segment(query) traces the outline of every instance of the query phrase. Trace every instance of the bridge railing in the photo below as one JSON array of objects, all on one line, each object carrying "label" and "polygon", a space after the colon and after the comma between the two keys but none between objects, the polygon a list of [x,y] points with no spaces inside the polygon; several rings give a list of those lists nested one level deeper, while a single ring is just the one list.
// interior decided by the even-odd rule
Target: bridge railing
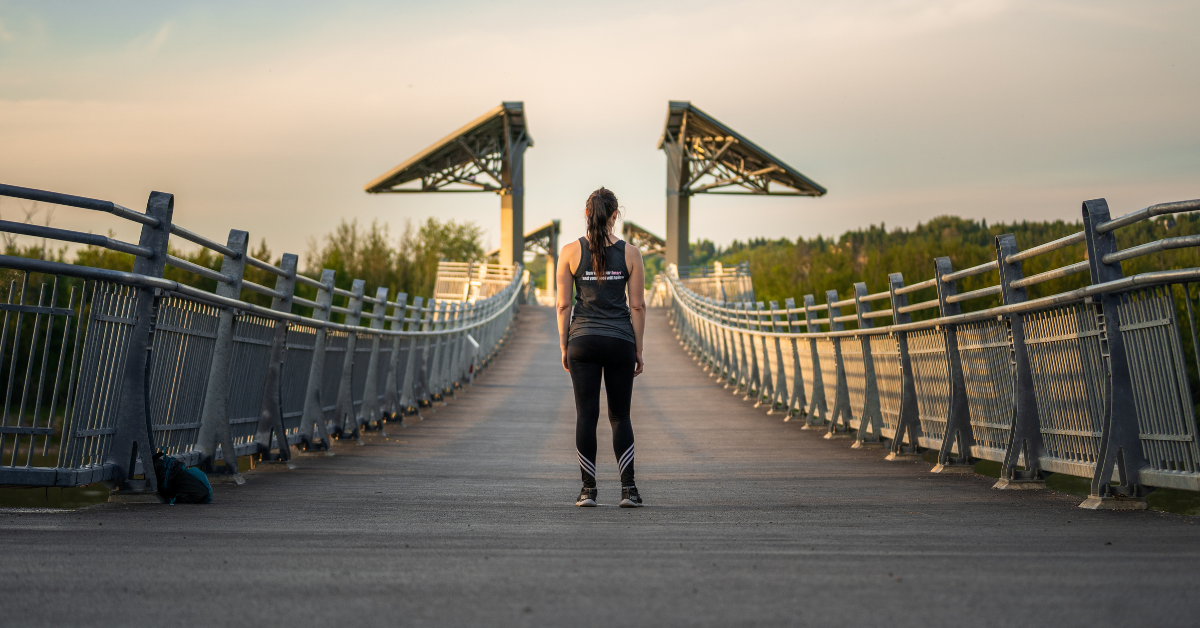
[{"label": "bridge railing", "polygon": [[744,262],[727,268],[717,261],[712,267],[700,266],[684,266],[678,268],[677,273],[682,283],[695,293],[721,301],[754,301],[754,294],[748,262]]},{"label": "bridge railing", "polygon": [[[122,493],[150,494],[156,485],[150,456],[157,448],[213,472],[216,461],[224,460],[226,473],[237,474],[237,455],[260,454],[269,459],[289,460],[293,446],[328,450],[334,437],[351,437],[440,401],[468,382],[502,347],[524,288],[522,272],[507,271],[507,283],[470,302],[438,301],[400,294],[390,300],[387,287],[367,294],[363,280],[353,280],[350,291],[336,287],[332,269],[315,279],[297,273],[297,255],[283,254],[279,267],[249,255],[247,232],[233,229],[224,245],[172,223],[174,196],[154,191],[143,214],[110,202],[0,184],[0,195],[107,212],[143,226],[138,244],[74,231],[0,220],[0,231],[95,246],[135,256],[131,272],[0,254],[0,274],[8,283],[0,335],[0,381],[5,386],[4,413],[0,420],[0,485],[73,486],[108,480]],[[178,236],[223,256],[219,271],[168,254],[170,237]],[[163,277],[167,264],[217,283],[211,292]],[[257,284],[244,277],[249,266],[276,276],[274,288]],[[270,308],[242,300],[243,290],[271,297]],[[297,284],[316,289],[313,301],[296,295]]]},{"label": "bridge railing", "polygon": [[492,296],[505,289],[513,280],[515,274],[519,276],[521,272],[515,272],[513,266],[482,262],[451,262],[443,260],[439,262],[434,297],[438,300],[461,301],[474,301]]},{"label": "bridge railing", "polygon": [[[1167,237],[1119,250],[1115,231],[1155,216],[1200,210],[1200,200],[1161,204],[1112,220],[1104,200],[1084,202],[1083,231],[1020,252],[1012,234],[997,236],[994,261],[955,271],[948,257],[934,259],[935,277],[907,286],[899,273],[890,275],[889,284],[873,293],[858,282],[846,298],[831,289],[820,303],[807,294],[802,304],[722,301],[693,288],[674,268],[657,280],[651,299],[670,307],[670,318],[684,344],[714,377],[772,412],[805,419],[806,427],[825,429],[827,438],[854,438],[854,448],[890,445],[889,460],[918,454],[920,447],[938,450],[937,472],[971,471],[977,458],[1001,462],[1000,488],[1040,487],[1047,471],[1092,478],[1092,496],[1082,505],[1095,508],[1141,508],[1150,486],[1200,491],[1200,451],[1181,329],[1185,325],[1196,355],[1200,357],[1190,283],[1200,280],[1200,268],[1178,268],[1124,276],[1120,262],[1172,249],[1200,246],[1200,236]],[[1022,261],[1085,242],[1085,259],[1025,278]],[[1090,273],[1090,286],[1039,298],[1028,299],[1027,287],[1079,273]],[[957,283],[966,277],[995,276],[996,284],[960,294]],[[1000,304],[963,314],[961,303],[982,298],[998,299]],[[936,317],[914,322],[911,314],[931,309]],[[1184,300],[1185,321],[1181,321],[1176,299]]]}]

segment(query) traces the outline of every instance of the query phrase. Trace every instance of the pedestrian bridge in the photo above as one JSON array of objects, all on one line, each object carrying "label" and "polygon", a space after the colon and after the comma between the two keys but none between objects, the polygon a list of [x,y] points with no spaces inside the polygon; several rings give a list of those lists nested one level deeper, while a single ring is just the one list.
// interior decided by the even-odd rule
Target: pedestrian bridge
[{"label": "pedestrian bridge", "polygon": [[[54,202],[101,209],[146,225],[138,245],[22,224],[3,228],[125,250],[139,257],[132,273],[3,256],[0,262],[14,277],[5,309],[9,414],[3,428],[2,483],[59,487],[107,480],[117,502],[79,510],[0,509],[5,617],[20,625],[169,623],[193,625],[226,621],[429,625],[868,625],[1193,623],[1200,545],[1192,518],[1161,513],[1079,510],[1080,497],[1056,490],[991,490],[996,479],[973,473],[934,473],[996,458],[1011,482],[1055,483],[1033,448],[1021,447],[1012,459],[981,450],[971,431],[981,422],[970,394],[955,397],[953,351],[944,348],[946,422],[965,434],[932,442],[933,369],[887,361],[884,342],[927,331],[900,319],[874,326],[867,303],[884,299],[879,294],[770,308],[755,302],[744,273],[678,271],[656,283],[647,324],[644,373],[635,383],[633,409],[644,509],[619,510],[616,460],[598,459],[601,509],[575,509],[574,407],[569,378],[561,371],[553,309],[526,305],[530,291],[512,270],[447,267],[437,294],[466,296],[429,302],[334,288],[334,277],[300,280],[292,256],[276,267],[247,255],[241,231],[224,246],[170,223],[170,198],[153,197],[145,214],[95,200],[59,197]],[[238,456],[254,458],[243,483],[221,483],[212,506],[153,505],[153,469],[143,463],[149,448],[163,448],[232,477]],[[224,256],[215,283],[214,293],[163,278],[168,233],[213,248]],[[937,272],[933,305],[904,303],[895,281],[889,288],[889,316],[953,305],[955,273],[996,272],[1012,288],[999,266]],[[944,347],[959,340],[949,326],[1013,320],[1030,301],[1008,301],[981,314],[938,311]],[[1147,466],[1121,469],[1099,501],[1144,504]],[[1126,281],[1125,292],[1195,280],[1186,268],[1157,283],[1142,275],[1094,282]],[[1114,435],[1112,413],[1089,437],[1122,445],[1163,431]],[[239,282],[245,266],[262,264],[281,280],[272,288]],[[241,300],[245,289],[291,305],[267,308]],[[1104,316],[1103,288],[1075,295]],[[972,391],[983,373],[963,365],[961,390]],[[1172,325],[1158,325],[1189,341],[1187,329],[1161,311]],[[297,297],[295,284],[311,280],[314,298]],[[1098,492],[1078,473],[1084,492]],[[1103,357],[1116,352],[1110,334]]]}]

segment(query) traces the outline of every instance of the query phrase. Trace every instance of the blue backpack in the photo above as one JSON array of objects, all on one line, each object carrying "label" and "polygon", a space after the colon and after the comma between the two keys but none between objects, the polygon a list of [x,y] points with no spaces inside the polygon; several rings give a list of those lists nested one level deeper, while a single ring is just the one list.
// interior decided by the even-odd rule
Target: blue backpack
[{"label": "blue backpack", "polygon": [[155,470],[159,480],[158,493],[170,504],[182,503],[201,504],[209,504],[212,499],[212,491],[211,486],[205,474],[197,468],[189,468],[173,456],[165,455],[161,452],[156,452],[153,458]]}]

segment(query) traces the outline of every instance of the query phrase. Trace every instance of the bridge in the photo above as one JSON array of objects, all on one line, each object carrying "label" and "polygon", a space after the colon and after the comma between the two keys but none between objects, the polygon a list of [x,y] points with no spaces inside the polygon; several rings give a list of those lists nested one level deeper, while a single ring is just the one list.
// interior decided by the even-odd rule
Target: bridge
[{"label": "bridge", "polygon": [[[1200,210],[1200,201],[1169,202],[1114,217],[1103,199],[1084,202],[1081,232],[1019,250],[1011,234],[997,238],[994,261],[959,270],[946,258],[930,259],[930,277],[889,276],[887,283],[763,303],[746,265],[700,268],[674,264],[654,279],[645,350],[647,372],[636,381],[633,404],[644,510],[618,510],[615,461],[599,461],[601,509],[574,509],[573,396],[559,362],[555,320],[515,256],[530,242],[559,236],[554,222],[501,250],[501,262],[444,262],[431,296],[399,294],[324,270],[319,278],[299,274],[296,255],[260,261],[248,249],[249,234],[233,228],[224,244],[174,222],[174,196],[154,191],[142,212],[100,199],[0,184],[0,195],[98,211],[142,226],[138,242],[2,220],[1,231],[130,254],[133,268],[121,270],[9,255],[0,256],[8,282],[0,344],[6,410],[0,428],[0,484],[61,495],[90,486],[108,501],[88,508],[2,507],[4,616],[19,625],[336,621],[346,618],[373,624],[757,624],[1142,623],[1191,625],[1197,606],[1191,594],[1200,583],[1194,518],[1145,510],[1159,496],[1200,492],[1200,464],[1193,404],[1199,352],[1192,288],[1200,269],[1180,266],[1124,274],[1137,260],[1200,244],[1190,234],[1118,245],[1117,236],[1150,219]],[[216,485],[210,506],[163,506],[151,454],[158,449],[204,471]],[[168,244],[183,239],[220,256],[215,270],[174,256]],[[1082,259],[1025,276],[1028,261],[1066,250]],[[413,177],[439,180],[418,160],[398,168],[381,186]],[[466,129],[495,131],[517,108],[508,105]],[[672,241],[631,225],[628,232],[671,256]],[[1084,288],[1036,294],[1052,281],[1086,274]],[[460,143],[444,141],[433,155],[450,164]],[[249,268],[276,278],[273,288],[250,280]],[[508,172],[490,156],[472,165]]]}]

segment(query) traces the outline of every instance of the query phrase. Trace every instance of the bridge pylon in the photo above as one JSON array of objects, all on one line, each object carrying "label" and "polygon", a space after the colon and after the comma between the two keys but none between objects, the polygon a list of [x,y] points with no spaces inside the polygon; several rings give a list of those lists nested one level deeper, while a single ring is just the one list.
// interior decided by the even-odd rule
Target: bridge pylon
[{"label": "bridge pylon", "polygon": [[[666,263],[686,266],[689,262],[690,197],[697,194],[743,194],[785,196],[823,196],[827,190],[719,121],[694,106],[688,101],[670,101],[664,131],[657,146],[667,154],[667,227],[665,253]],[[740,191],[716,191],[739,187]]]},{"label": "bridge pylon", "polygon": [[489,192],[498,194],[501,199],[501,262],[505,264],[521,264],[524,242],[524,178],[523,157],[525,149],[534,145],[528,132],[522,101],[505,102],[415,155],[364,186],[366,192],[374,194],[386,193]]}]

